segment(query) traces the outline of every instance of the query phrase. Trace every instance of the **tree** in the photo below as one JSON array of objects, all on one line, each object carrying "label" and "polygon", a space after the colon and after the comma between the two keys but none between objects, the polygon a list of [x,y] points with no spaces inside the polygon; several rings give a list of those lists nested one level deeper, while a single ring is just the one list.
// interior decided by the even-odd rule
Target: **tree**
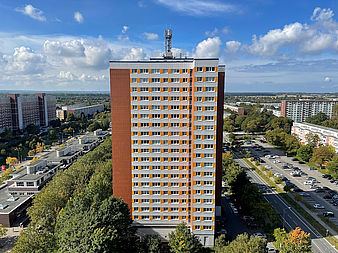
[{"label": "tree", "polygon": [[0,239],[3,237],[7,234],[7,228],[5,227],[1,224],[0,225]]},{"label": "tree", "polygon": [[300,145],[298,140],[295,136],[288,134],[285,133],[285,135],[283,143],[284,149],[285,149],[287,153],[292,154],[296,154],[297,151]]},{"label": "tree", "polygon": [[307,144],[311,144],[314,147],[318,147],[320,143],[320,138],[317,134],[309,133],[307,135],[306,133],[305,139]]},{"label": "tree", "polygon": [[223,248],[229,243],[229,241],[226,236],[225,234],[222,234],[216,238],[215,243],[215,252],[217,253],[221,253]]},{"label": "tree", "polygon": [[7,157],[6,160],[6,164],[13,167],[13,169],[15,165],[18,164],[18,159],[15,157]]},{"label": "tree", "polygon": [[223,130],[227,132],[233,132],[235,129],[234,123],[235,124],[233,120],[226,118],[225,120],[224,118]]},{"label": "tree", "polygon": [[175,253],[198,253],[202,251],[202,245],[198,239],[195,235],[191,233],[189,229],[185,223],[182,223],[177,226],[175,230],[169,234],[169,242],[170,252]]},{"label": "tree", "polygon": [[44,143],[37,142],[36,147],[36,153],[40,153],[41,152],[44,150]]},{"label": "tree", "polygon": [[300,146],[297,152],[297,156],[304,161],[308,162],[312,156],[314,148],[313,147],[311,144],[305,144],[307,145]]},{"label": "tree", "polygon": [[277,128],[278,129],[269,130],[266,132],[265,137],[268,142],[274,145],[278,146],[282,146],[283,139],[282,135],[283,131],[281,129]]},{"label": "tree", "polygon": [[305,122],[318,125],[321,125],[321,123],[329,119],[329,118],[325,113],[321,112],[320,112],[314,116],[310,117],[305,120]]},{"label": "tree", "polygon": [[279,229],[275,229],[274,234],[276,241],[275,246],[279,249],[281,253],[303,253],[312,252],[311,245],[311,241],[310,234],[303,231],[298,227],[296,227],[296,228],[288,233],[283,229],[277,228]]},{"label": "tree", "polygon": [[267,129],[271,130],[276,129],[278,128],[283,130],[285,132],[289,134],[290,134],[293,121],[290,119],[286,117],[275,117],[268,123],[267,128]]},{"label": "tree", "polygon": [[335,155],[333,159],[327,164],[326,169],[328,169],[328,170],[330,174],[334,179],[338,179],[338,155]]},{"label": "tree", "polygon": [[146,236],[142,238],[138,247],[139,249],[138,248],[139,253],[161,253],[161,238],[155,235],[146,235]]},{"label": "tree", "polygon": [[320,146],[316,148],[315,148],[311,159],[310,160],[310,161],[318,164],[321,166],[325,163],[323,162],[328,162],[332,160],[335,154],[334,148],[331,146]]},{"label": "tree", "polygon": [[218,251],[224,253],[228,252],[235,253],[241,253],[245,252],[256,253],[260,253],[265,252],[267,244],[267,240],[263,238],[251,236],[249,237],[247,233],[245,233],[237,236],[235,240],[234,240],[227,246],[223,247],[221,251]]}]

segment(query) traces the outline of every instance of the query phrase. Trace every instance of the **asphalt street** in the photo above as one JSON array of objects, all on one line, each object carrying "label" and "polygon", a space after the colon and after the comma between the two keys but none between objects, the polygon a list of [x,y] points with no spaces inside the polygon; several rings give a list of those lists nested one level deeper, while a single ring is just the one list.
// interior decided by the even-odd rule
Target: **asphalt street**
[{"label": "asphalt street", "polygon": [[[332,245],[328,243],[328,241],[319,234],[309,223],[294,210],[289,206],[287,202],[285,202],[279,194],[270,188],[271,189],[270,193],[264,194],[264,198],[272,204],[278,211],[281,215],[286,227],[294,229],[295,227],[299,227],[306,232],[310,233],[312,240],[312,247],[314,252],[325,253],[336,253],[337,251]],[[268,185],[260,176],[250,169],[250,168],[242,159],[238,159],[238,157],[235,153],[236,159],[235,159],[244,169],[245,167],[249,177],[251,177],[252,182],[264,185]]]}]

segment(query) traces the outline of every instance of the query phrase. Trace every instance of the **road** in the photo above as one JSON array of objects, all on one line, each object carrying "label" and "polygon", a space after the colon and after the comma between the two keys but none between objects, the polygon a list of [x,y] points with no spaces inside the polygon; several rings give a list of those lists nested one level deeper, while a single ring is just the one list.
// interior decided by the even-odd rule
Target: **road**
[{"label": "road", "polygon": [[[278,211],[282,215],[282,219],[287,227],[294,229],[295,227],[299,227],[306,232],[311,233],[312,243],[312,247],[314,252],[323,253],[337,253],[336,249],[333,248],[331,244],[316,231],[304,218],[299,215],[296,211],[289,207],[288,203],[283,200],[281,196],[279,196],[277,192],[270,188],[271,192],[267,194],[264,194],[264,198],[272,204]],[[249,177],[251,177],[251,181],[258,184],[264,185],[268,185],[260,176],[250,169],[250,168],[243,160],[239,158],[238,154],[235,153],[236,160],[244,169],[245,167]]]},{"label": "road", "polygon": [[315,183],[319,186],[325,186],[333,190],[338,190],[338,187],[334,184],[330,183],[329,180],[322,178],[320,172],[316,170],[309,170],[308,166],[292,161],[290,157],[286,157],[283,152],[273,147],[268,144],[260,144],[266,149],[264,150],[269,150],[271,155],[277,155],[281,156],[277,159],[281,161],[281,163],[273,163],[274,159],[265,158],[263,151],[257,151],[251,148],[250,151],[256,156],[260,156],[266,163],[261,165],[270,165],[274,173],[276,172],[282,174],[288,178],[288,180],[295,184],[300,189],[307,192],[311,196],[302,198],[306,201],[312,206],[315,204],[319,204],[325,207],[325,210],[321,209],[316,211],[321,213],[324,211],[331,211],[334,213],[335,217],[329,219],[335,224],[338,225],[338,207],[330,204],[329,201],[324,199],[323,196],[328,194],[326,192],[322,193],[317,193],[313,190],[309,189],[308,185],[304,185],[304,182],[307,181],[306,176],[297,177],[293,177],[289,174],[294,170],[288,169],[282,169],[282,163],[289,163],[295,167],[299,167],[302,171],[313,177],[319,182]]}]

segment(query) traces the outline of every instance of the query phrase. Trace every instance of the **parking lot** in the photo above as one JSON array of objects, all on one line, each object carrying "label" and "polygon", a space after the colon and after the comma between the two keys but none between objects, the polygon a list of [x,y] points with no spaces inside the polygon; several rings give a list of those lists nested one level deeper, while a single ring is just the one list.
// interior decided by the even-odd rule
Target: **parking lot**
[{"label": "parking lot", "polygon": [[300,163],[292,157],[287,157],[283,151],[277,149],[266,143],[258,141],[251,143],[247,143],[243,146],[252,156],[261,161],[261,165],[264,165],[267,169],[272,171],[274,175],[281,178],[286,183],[293,187],[303,198],[308,204],[314,207],[317,213],[321,213],[332,212],[334,217],[328,217],[334,224],[338,226],[338,197],[337,193],[338,187],[336,182],[332,182],[327,178],[323,178],[323,174],[316,170],[311,169],[305,164]]}]

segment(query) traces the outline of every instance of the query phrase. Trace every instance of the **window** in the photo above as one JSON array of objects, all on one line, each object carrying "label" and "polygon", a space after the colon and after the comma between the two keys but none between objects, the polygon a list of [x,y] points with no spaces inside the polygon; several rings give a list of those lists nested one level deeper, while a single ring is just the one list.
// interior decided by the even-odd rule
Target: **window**
[{"label": "window", "polygon": [[205,134],[204,139],[209,140],[215,139],[214,138],[214,136],[212,135],[206,135]]},{"label": "window", "polygon": [[202,80],[202,77],[197,77],[196,80],[198,82],[202,82],[203,78]]},{"label": "window", "polygon": [[174,220],[178,220],[180,218],[177,216],[171,216],[171,219]]},{"label": "window", "polygon": [[142,101],[148,101],[149,99],[149,97],[147,96],[141,96],[140,99]]},{"label": "window", "polygon": [[152,152],[155,153],[160,153],[160,149],[152,149]]},{"label": "window", "polygon": [[132,73],[135,74],[137,73],[137,69],[132,69]]},{"label": "window", "polygon": [[204,190],[204,194],[212,194],[212,190]]},{"label": "window", "polygon": [[175,96],[176,97],[171,97],[171,100],[174,101],[179,101],[179,97]]},{"label": "window", "polygon": [[196,144],[196,149],[201,149],[201,144]]},{"label": "window", "polygon": [[204,157],[207,158],[213,158],[213,154],[204,154]]},{"label": "window", "polygon": [[138,97],[136,96],[132,96],[132,100],[135,101],[136,101]]},{"label": "window", "polygon": [[168,69],[163,69],[162,72],[163,74],[168,73]]},{"label": "window", "polygon": [[211,202],[212,204],[212,199],[204,199],[204,203],[210,204]]},{"label": "window", "polygon": [[165,83],[168,82],[168,78],[163,78],[163,82]]},{"label": "window", "polygon": [[140,78],[140,82],[143,83],[148,83],[149,81],[149,79],[147,78]]},{"label": "window", "polygon": [[211,230],[212,228],[212,226],[203,226],[203,229],[206,230]]},{"label": "window", "polygon": [[196,87],[196,91],[198,92],[202,92],[202,87]]},{"label": "window", "polygon": [[213,172],[204,172],[204,176],[213,176]]},{"label": "window", "polygon": [[212,149],[213,148],[213,144],[204,144],[204,148],[207,149]]},{"label": "window", "polygon": [[24,186],[24,182],[16,182],[16,186]]},{"label": "window", "polygon": [[173,92],[180,92],[180,88],[178,87],[174,87],[170,90]]},{"label": "window", "polygon": [[195,228],[195,230],[200,230],[201,226],[200,225],[196,225]]},{"label": "window", "polygon": [[148,110],[149,108],[149,106],[147,105],[140,105],[140,109],[143,110]]},{"label": "window", "polygon": [[206,82],[214,82],[215,81],[215,77],[206,77]]},{"label": "window", "polygon": [[160,110],[161,109],[160,105],[153,105],[152,108],[154,110]]},{"label": "window", "polygon": [[179,187],[179,183],[171,183],[171,187]]},{"label": "window", "polygon": [[175,74],[179,74],[180,72],[180,70],[178,69],[172,69],[172,73]]},{"label": "window", "polygon": [[197,106],[196,109],[196,111],[202,111],[202,107],[201,106]]},{"label": "window", "polygon": [[200,220],[201,217],[195,217],[196,222],[197,221],[201,221]]},{"label": "window", "polygon": [[159,191],[153,191],[153,193],[152,191],[153,195],[160,195],[161,192]]},{"label": "window", "polygon": [[211,181],[204,181],[204,185],[209,186],[210,186],[214,183]]},{"label": "window", "polygon": [[196,71],[198,72],[202,72],[203,70],[203,68],[201,67],[197,67]]},{"label": "window", "polygon": [[205,126],[205,130],[214,130],[214,126]]},{"label": "window", "polygon": [[[154,140],[153,139],[152,144],[157,145],[161,144],[160,141],[161,140]],[[154,133],[154,132],[153,131],[153,133]]]},{"label": "window", "polygon": [[206,87],[205,91],[208,92],[214,92],[215,91],[215,87]]},{"label": "window", "polygon": [[149,144],[149,140],[141,140],[141,144]]},{"label": "window", "polygon": [[149,132],[141,132],[141,134],[139,135],[144,136],[149,136]]},{"label": "window", "polygon": [[153,83],[160,83],[160,78],[152,78],[151,81]]},{"label": "window", "polygon": [[155,119],[160,119],[160,114],[152,114],[152,118]]},{"label": "window", "polygon": [[140,90],[140,92],[148,92],[149,91],[148,87],[141,87]]},{"label": "window", "polygon": [[160,212],[161,211],[160,207],[153,207],[153,210],[152,211],[156,212]]},{"label": "window", "polygon": [[196,101],[199,102],[203,101],[202,100],[202,97],[196,97]]},{"label": "window", "polygon": [[200,212],[202,210],[199,208],[195,208],[195,212]]},{"label": "window", "polygon": [[204,217],[204,221],[211,221],[212,219],[212,217]]},{"label": "window", "polygon": [[198,140],[202,139],[201,138],[201,135],[196,135],[195,139]]},{"label": "window", "polygon": [[160,74],[160,69],[152,69],[151,72],[153,74]]},{"label": "window", "polygon": [[179,106],[177,105],[172,105],[171,108],[173,110],[179,110]]},{"label": "window", "polygon": [[34,186],[34,182],[26,182],[26,186]]},{"label": "window", "polygon": [[153,203],[160,203],[160,199],[153,199]]},{"label": "window", "polygon": [[144,212],[149,212],[149,207],[141,207],[141,211],[143,212],[146,211]]},{"label": "window", "polygon": [[160,87],[152,87],[152,92],[160,92]]},{"label": "window", "polygon": [[205,116],[205,120],[208,121],[213,121],[214,119],[214,117],[212,116]]},{"label": "window", "polygon": [[182,69],[182,73],[187,73],[187,69]]},{"label": "window", "polygon": [[196,120],[199,121],[203,120],[202,119],[202,116],[196,116]]},{"label": "window", "polygon": [[214,107],[212,106],[206,106],[205,109],[205,111],[214,111]]},{"label": "window", "polygon": [[212,212],[212,208],[204,208],[204,211],[207,212]]},{"label": "window", "polygon": [[149,70],[147,69],[140,69],[140,73],[143,74],[148,74],[149,72]]},{"label": "window", "polygon": [[137,92],[137,87],[132,87],[132,92]]},{"label": "window", "polygon": [[161,216],[153,216],[153,220],[160,220]]},{"label": "window", "polygon": [[[186,83],[188,80],[187,78],[182,78],[182,82]],[[186,91],[188,90],[184,90],[182,91]]]},{"label": "window", "polygon": [[205,97],[205,101],[208,102],[213,102],[215,100],[214,97]]},{"label": "window", "polygon": [[206,71],[209,72],[215,72],[215,67],[206,67]]},{"label": "window", "polygon": [[152,169],[155,170],[160,170],[161,169],[160,166],[152,166]]},{"label": "window", "polygon": [[178,78],[171,78],[171,82],[175,83],[179,83],[180,81],[180,79]]}]

